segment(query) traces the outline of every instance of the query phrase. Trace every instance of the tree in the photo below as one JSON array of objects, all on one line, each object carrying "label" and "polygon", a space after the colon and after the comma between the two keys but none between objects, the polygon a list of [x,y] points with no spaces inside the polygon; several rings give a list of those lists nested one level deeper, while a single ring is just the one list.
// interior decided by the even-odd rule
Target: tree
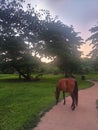
[{"label": "tree", "polygon": [[98,70],[98,58],[92,60],[92,65],[93,71],[97,72]]},{"label": "tree", "polygon": [[81,68],[79,72],[83,75],[88,73],[92,71],[93,71],[93,63],[94,61],[90,58],[82,58],[81,61]]},{"label": "tree", "polygon": [[[0,62],[1,60],[0,66],[7,67],[7,66],[12,67],[21,75],[25,78],[29,80],[31,79],[31,73],[34,68],[38,67],[39,62],[40,63],[34,54],[36,53],[34,47],[38,48],[37,47],[37,34],[40,26],[39,21],[33,8],[31,11],[29,5],[28,6],[28,10],[26,11],[23,10],[21,2],[23,2],[23,0],[6,0],[1,0],[0,3]],[[33,54],[35,56],[32,56],[32,52]],[[31,47],[31,43],[32,41],[32,45]]]},{"label": "tree", "polygon": [[[82,40],[80,36],[78,36],[78,33],[74,31],[73,27],[72,26],[70,27],[63,24],[63,23],[56,19],[51,17],[49,11],[43,11],[45,19],[42,18],[43,14],[37,12],[33,9],[29,3],[26,11],[23,10],[21,2],[24,0],[1,0],[0,3],[0,29],[1,27],[0,34],[0,54],[1,66],[4,65],[8,65],[12,67],[21,75],[25,78],[29,80],[31,79],[31,72],[35,69],[33,68],[38,67],[39,61],[37,57],[39,54],[42,58],[44,56],[56,59],[59,61],[57,65],[61,68],[67,73],[67,70],[73,71],[76,67],[75,67],[78,60],[80,57],[80,53],[78,49],[81,44],[82,44]],[[72,63],[73,65],[74,67],[72,67]]]},{"label": "tree", "polygon": [[92,45],[92,50],[89,54],[90,57],[91,55],[92,64],[93,70],[96,71],[98,70],[98,66],[97,68],[98,64],[98,22],[97,25],[96,25],[89,30],[91,32],[91,36],[86,40],[89,41],[90,41],[90,45]]},{"label": "tree", "polygon": [[92,51],[88,54],[93,58],[98,58],[98,23],[97,25],[93,27],[89,30],[92,34],[87,40],[88,41],[92,42],[90,43],[92,46]]},{"label": "tree", "polygon": [[80,56],[81,54],[79,50],[78,49],[83,42],[82,43],[82,38],[74,31],[73,26],[70,27],[65,25],[61,22],[55,19],[51,19],[49,12],[46,16],[45,21],[43,21],[44,27],[40,34],[41,40],[44,41],[43,44],[43,49],[41,53],[46,56],[54,58],[56,61],[57,66],[66,73],[72,73],[78,65],[78,63],[80,60]]}]

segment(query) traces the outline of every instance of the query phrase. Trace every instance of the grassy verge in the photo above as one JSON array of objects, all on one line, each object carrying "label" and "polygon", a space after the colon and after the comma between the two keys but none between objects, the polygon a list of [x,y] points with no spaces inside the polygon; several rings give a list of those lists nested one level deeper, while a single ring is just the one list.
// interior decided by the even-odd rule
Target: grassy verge
[{"label": "grassy verge", "polygon": [[98,98],[96,101],[96,107],[98,110]]},{"label": "grassy verge", "polygon": [[98,72],[94,73],[91,73],[86,75],[86,78],[91,80],[95,80],[98,81]]},{"label": "grassy verge", "polygon": [[[17,79],[17,75],[0,75],[0,130],[29,130],[29,129],[34,127],[39,120],[41,116],[55,104],[55,98],[54,94],[55,90],[55,86],[57,82],[58,79],[62,77],[61,75],[54,75],[56,76],[51,75],[43,76],[41,81],[37,82],[26,82],[18,81]],[[79,86],[79,89],[83,89],[88,87],[92,85],[93,84],[87,81],[81,81],[80,77],[77,77]]]}]

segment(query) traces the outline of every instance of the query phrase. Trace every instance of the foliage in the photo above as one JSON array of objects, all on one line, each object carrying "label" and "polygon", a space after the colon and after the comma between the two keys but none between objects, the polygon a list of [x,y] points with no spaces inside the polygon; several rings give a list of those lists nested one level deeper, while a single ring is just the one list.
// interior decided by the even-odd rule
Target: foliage
[{"label": "foliage", "polygon": [[92,32],[91,33],[91,35],[87,40],[91,42],[90,44],[92,45],[92,50],[89,54],[91,57],[93,70],[96,71],[98,71],[98,66],[97,68],[98,64],[98,23],[88,31]]},{"label": "foliage", "polygon": [[[30,12],[28,7],[28,10],[26,12],[23,10],[22,5],[20,0],[16,1],[15,0],[9,1],[11,0],[6,1],[1,0],[0,3],[0,29],[1,27],[0,34],[0,57],[1,65],[0,63],[1,68],[6,69],[7,66],[14,69],[15,70],[21,75],[25,78],[30,80],[30,78],[32,70],[33,68],[33,70],[37,68],[38,64],[40,64],[40,63],[36,57],[37,56],[32,56],[32,53],[34,53],[33,49],[31,49],[35,42],[36,45],[36,34],[38,27],[38,19],[33,9],[32,12]],[[32,41],[32,46],[31,46],[30,42]],[[33,13],[33,17],[32,15]],[[1,70],[2,72],[2,69]]]},{"label": "foliage", "polygon": [[78,33],[74,31],[73,26],[70,27],[55,19],[52,19],[48,16],[51,16],[48,14],[45,20],[44,25],[45,27],[41,32],[40,36],[42,40],[44,45],[42,53],[43,55],[48,56],[54,58],[56,65],[62,70],[66,73],[69,72],[71,73],[77,70],[75,70],[79,65],[81,52],[78,49],[83,42],[83,40],[79,35],[78,37]]},{"label": "foliage", "polygon": [[[43,56],[53,58],[58,61],[56,65],[57,66],[61,69],[67,73],[71,73],[77,70],[78,65],[79,66],[81,52],[78,49],[82,43],[82,38],[77,34],[79,33],[75,32],[73,26],[68,27],[70,26],[65,25],[61,22],[55,18],[52,18],[49,12],[50,11],[42,10],[42,12],[36,12],[34,8],[32,8],[30,4],[27,5],[27,9],[28,10],[24,11],[22,5],[23,0],[17,0],[19,1],[13,0],[1,0],[0,3],[0,29],[1,27],[0,34],[0,51],[1,71],[5,71],[8,64],[11,70],[13,67],[13,71],[15,70],[27,80],[31,80],[31,74],[34,70],[39,69],[39,63],[41,67],[40,61],[37,59],[38,56],[43,57]],[[44,18],[42,17],[44,14]]]},{"label": "foliage", "polygon": [[82,74],[87,74],[92,72],[93,70],[94,72],[93,63],[94,63],[92,59],[90,58],[83,58],[81,59],[81,63],[80,72],[79,70],[80,74],[84,75]]},{"label": "foliage", "polygon": [[98,23],[97,25],[93,27],[89,30],[92,34],[87,40],[91,41],[91,45],[94,47],[92,47],[93,49],[90,53],[89,55],[93,56],[91,57],[95,59],[98,58]]}]

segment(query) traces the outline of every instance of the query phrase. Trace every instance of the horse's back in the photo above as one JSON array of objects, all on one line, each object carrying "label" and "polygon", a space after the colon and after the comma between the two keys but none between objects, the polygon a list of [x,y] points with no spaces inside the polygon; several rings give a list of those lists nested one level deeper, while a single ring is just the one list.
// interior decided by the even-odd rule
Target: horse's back
[{"label": "horse's back", "polygon": [[68,78],[68,91],[73,92],[75,87],[75,79],[71,78]]},{"label": "horse's back", "polygon": [[59,80],[57,85],[58,89],[66,92],[72,92],[74,90],[75,84],[75,80],[72,78],[64,78]]}]

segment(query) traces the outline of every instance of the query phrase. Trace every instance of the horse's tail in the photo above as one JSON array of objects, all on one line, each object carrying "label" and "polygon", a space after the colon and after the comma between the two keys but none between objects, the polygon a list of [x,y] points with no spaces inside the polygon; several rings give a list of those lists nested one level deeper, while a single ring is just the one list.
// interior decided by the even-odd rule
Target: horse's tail
[{"label": "horse's tail", "polygon": [[75,81],[75,85],[74,92],[75,97],[76,107],[78,104],[78,85],[76,79]]}]

